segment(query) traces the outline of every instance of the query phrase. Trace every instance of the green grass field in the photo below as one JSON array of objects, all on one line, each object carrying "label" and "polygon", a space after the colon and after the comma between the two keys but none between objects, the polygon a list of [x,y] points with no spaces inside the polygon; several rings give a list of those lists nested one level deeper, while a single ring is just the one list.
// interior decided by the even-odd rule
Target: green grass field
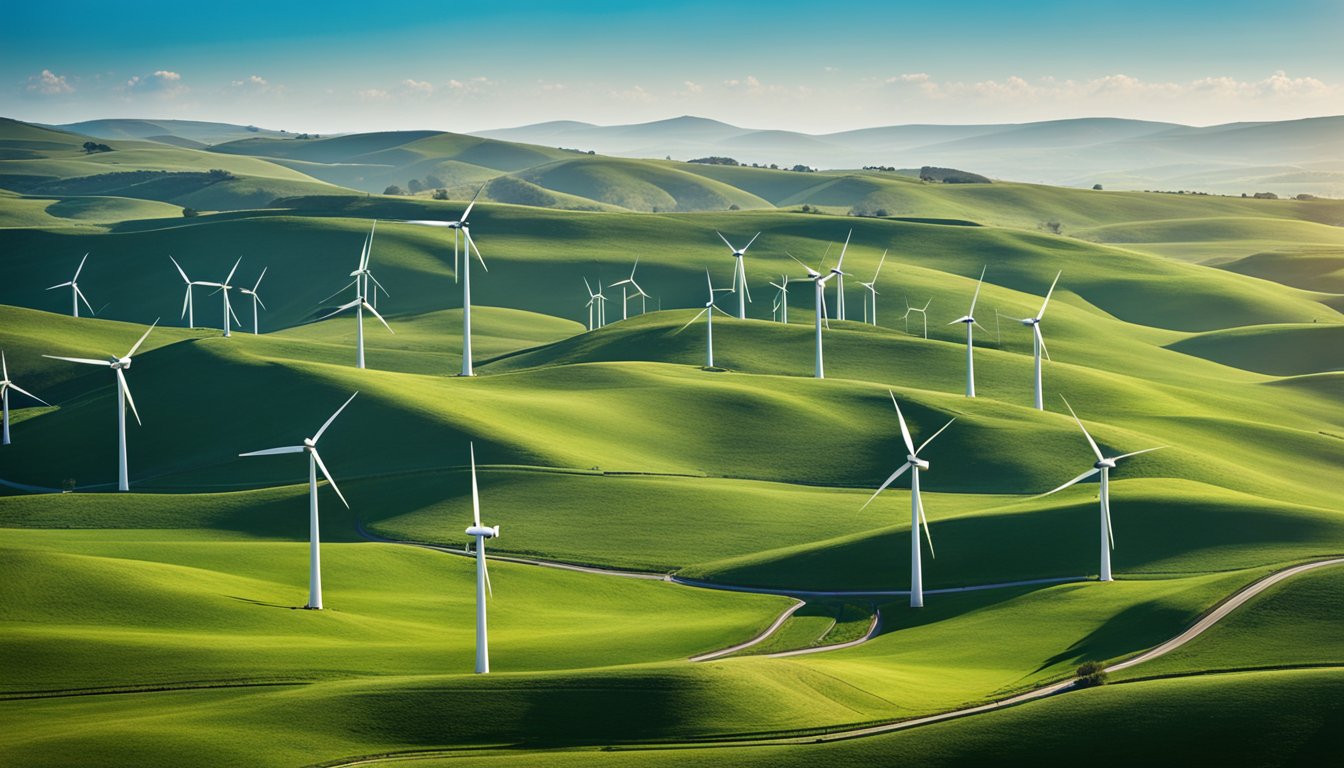
[{"label": "green grass field", "polygon": [[[983,754],[1075,761],[1101,733],[1121,744],[1106,760],[1239,755],[1267,765],[1316,763],[1340,721],[1339,573],[1319,570],[1275,587],[1184,648],[1122,674],[1116,684],[913,731],[823,746],[742,746],[742,739],[772,740],[955,710],[1069,678],[1081,662],[1122,660],[1175,635],[1231,593],[1284,566],[1344,553],[1338,474],[1344,458],[1340,203],[1099,192],[1019,184],[937,185],[868,172],[805,173],[613,158],[432,132],[369,134],[314,140],[261,136],[210,147],[126,139],[86,156],[76,135],[10,121],[0,124],[0,341],[12,380],[53,405],[11,397],[12,445],[0,447],[0,763],[180,765],[186,750],[204,764],[292,766],[405,750],[472,763],[609,761],[617,765],[970,763]],[[784,597],[668,583],[660,574],[720,587],[894,593],[909,588],[910,500],[906,478],[865,508],[869,495],[905,457],[889,392],[898,398],[917,442],[956,419],[927,450],[922,485],[935,554],[924,551],[924,584],[930,591],[1037,579],[1062,582],[929,594],[918,611],[900,594],[815,596],[763,643],[726,660],[688,660],[754,638],[792,604]],[[490,677],[473,676],[474,564],[455,553],[369,540],[418,541],[460,552],[471,513],[467,444],[475,445],[484,522],[502,527],[491,554],[653,574],[643,579],[494,560]],[[241,452],[300,442],[354,391],[360,393],[321,441],[322,456],[351,505],[320,489],[326,611],[307,612],[306,470],[301,457],[239,458]],[[827,379],[815,380],[811,286],[792,283],[789,324],[770,322],[771,281],[835,254],[850,231],[848,317],[824,331]],[[475,378],[461,379],[463,298],[447,237],[399,220],[456,217],[475,185],[488,182],[471,229],[489,268],[472,267]],[[1108,455],[1165,446],[1119,465],[1112,478],[1115,584],[1096,583],[1100,524],[1095,483],[1040,497],[1095,461],[1059,396],[1063,393]],[[132,494],[114,494],[116,392],[109,372],[42,357],[122,355],[156,318],[160,321],[126,375],[143,423],[127,427]],[[714,231],[740,242],[762,233],[747,255],[748,319],[714,319],[715,370],[704,370],[704,301],[704,270],[726,285],[734,262]],[[233,294],[244,328],[221,338],[222,297],[197,288],[194,329],[179,318],[184,291],[170,254],[197,280],[220,280],[241,256],[235,285],[251,287],[265,267],[259,335],[251,334],[251,300]],[[344,286],[375,220],[371,268],[388,291],[364,326],[368,370],[355,369],[355,317],[317,319],[348,299]],[[1032,409],[1030,317],[1059,271],[1063,273],[1046,317],[1045,412]],[[444,177],[454,201],[353,193],[431,173]],[[966,399],[963,315],[983,266],[975,359],[978,398]],[[637,256],[650,310],[621,320],[618,287]],[[80,284],[99,316],[71,319],[64,282],[88,252]],[[607,327],[588,332],[584,277],[612,298]],[[870,278],[885,249],[876,325],[865,325],[858,281]],[[879,634],[854,648],[783,658],[764,654],[856,640],[878,612]],[[901,315],[930,299],[928,340]],[[237,177],[205,184],[197,175],[215,167]],[[886,218],[844,215],[882,207]]]}]

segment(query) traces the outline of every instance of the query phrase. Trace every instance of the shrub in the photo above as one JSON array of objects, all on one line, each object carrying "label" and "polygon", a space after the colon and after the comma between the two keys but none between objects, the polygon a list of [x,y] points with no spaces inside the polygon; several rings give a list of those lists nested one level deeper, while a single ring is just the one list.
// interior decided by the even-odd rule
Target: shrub
[{"label": "shrub", "polygon": [[1272,192],[1258,192],[1253,194],[1253,198],[1258,199],[1265,199],[1274,200],[1278,199],[1278,195]]},{"label": "shrub", "polygon": [[113,151],[111,147],[105,144],[100,143],[96,143],[92,141],[87,141],[82,146],[87,155],[88,154],[103,152],[108,152]]},{"label": "shrub", "polygon": [[232,173],[223,169],[210,169],[207,174],[208,179],[213,182],[232,180],[236,179],[236,176]]},{"label": "shrub", "polygon": [[421,181],[413,178],[408,181],[407,189],[410,194],[416,194],[424,190],[425,187]]},{"label": "shrub", "polygon": [[188,207],[184,207],[181,214],[185,217],[195,217],[199,216],[199,212],[196,209]]},{"label": "shrub", "polygon": [[699,158],[689,160],[686,162],[693,163],[717,165],[737,166],[741,164],[733,158],[720,156],[711,156],[707,157]]},{"label": "shrub", "polygon": [[737,211],[741,209],[739,205],[737,204],[732,204],[728,207],[730,211]]},{"label": "shrub", "polygon": [[433,191],[433,199],[438,200],[448,200],[449,198],[447,190],[443,188],[438,188]]},{"label": "shrub", "polygon": [[1093,687],[1105,684],[1107,677],[1104,666],[1101,662],[1093,661],[1083,663],[1076,669],[1076,687]]},{"label": "shrub", "polygon": [[1093,185],[1092,189],[1095,190],[1099,191],[1103,190],[1103,188],[1102,184],[1098,183]]},{"label": "shrub", "polygon": [[402,195],[405,193],[400,186],[394,184],[386,187],[383,193],[385,195]]}]

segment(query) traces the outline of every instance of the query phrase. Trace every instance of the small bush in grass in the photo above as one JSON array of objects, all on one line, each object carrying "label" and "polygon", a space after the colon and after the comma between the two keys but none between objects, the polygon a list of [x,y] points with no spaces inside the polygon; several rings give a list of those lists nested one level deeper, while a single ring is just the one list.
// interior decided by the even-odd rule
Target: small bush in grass
[{"label": "small bush in grass", "polygon": [[1094,661],[1089,661],[1084,663],[1077,668],[1076,675],[1077,680],[1075,684],[1079,687],[1092,687],[1105,684],[1107,675],[1106,674],[1104,665],[1100,662]]}]

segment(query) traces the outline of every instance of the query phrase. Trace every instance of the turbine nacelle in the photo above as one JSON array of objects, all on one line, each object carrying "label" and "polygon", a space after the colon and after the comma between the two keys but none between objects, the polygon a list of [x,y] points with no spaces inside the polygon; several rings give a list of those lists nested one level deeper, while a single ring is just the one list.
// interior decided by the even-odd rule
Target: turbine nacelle
[{"label": "turbine nacelle", "polygon": [[303,443],[304,447],[309,450],[314,450],[316,442],[313,438],[304,438]]},{"label": "turbine nacelle", "polygon": [[479,525],[474,525],[465,529],[465,532],[468,536],[488,538],[497,538],[499,535],[499,526],[492,527]]},{"label": "turbine nacelle", "polygon": [[1031,327],[1039,324],[1042,321],[1038,318],[1024,318],[1019,320],[1023,325],[1027,327]]},{"label": "turbine nacelle", "polygon": [[908,455],[907,459],[910,465],[920,470],[928,470],[930,466],[929,462],[921,459],[914,455]]},{"label": "turbine nacelle", "polygon": [[973,316],[967,315],[952,321],[952,324],[958,323],[973,324],[977,322]]},{"label": "turbine nacelle", "polygon": [[1111,458],[1106,458],[1100,460],[1094,464],[1094,469],[1107,469],[1116,467],[1116,460]]},{"label": "turbine nacelle", "polygon": [[124,370],[129,369],[132,363],[132,358],[128,357],[124,357],[122,358],[114,358],[110,363],[110,367],[113,369],[120,369]]}]

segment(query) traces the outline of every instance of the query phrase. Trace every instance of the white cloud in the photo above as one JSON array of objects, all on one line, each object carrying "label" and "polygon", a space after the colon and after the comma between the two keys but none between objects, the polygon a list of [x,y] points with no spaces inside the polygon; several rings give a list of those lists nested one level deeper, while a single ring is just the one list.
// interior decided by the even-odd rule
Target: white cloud
[{"label": "white cloud", "polygon": [[402,81],[402,85],[410,92],[417,94],[428,95],[433,93],[435,89],[433,85],[426,81],[419,81],[409,78]]},{"label": "white cloud", "polygon": [[374,88],[355,91],[355,95],[362,100],[367,101],[387,101],[390,97],[389,92],[385,90]]},{"label": "white cloud", "polygon": [[703,92],[703,86],[694,82],[688,80],[683,83],[686,93],[699,93]]},{"label": "white cloud", "polygon": [[141,76],[134,76],[125,83],[124,89],[128,92],[150,94],[163,98],[173,98],[190,90],[184,83],[180,74],[176,72],[167,70],[158,70],[149,75]]},{"label": "white cloud", "polygon": [[45,95],[55,95],[66,94],[74,92],[75,88],[71,86],[65,76],[55,74],[48,69],[44,69],[40,74],[28,78],[27,90]]}]

